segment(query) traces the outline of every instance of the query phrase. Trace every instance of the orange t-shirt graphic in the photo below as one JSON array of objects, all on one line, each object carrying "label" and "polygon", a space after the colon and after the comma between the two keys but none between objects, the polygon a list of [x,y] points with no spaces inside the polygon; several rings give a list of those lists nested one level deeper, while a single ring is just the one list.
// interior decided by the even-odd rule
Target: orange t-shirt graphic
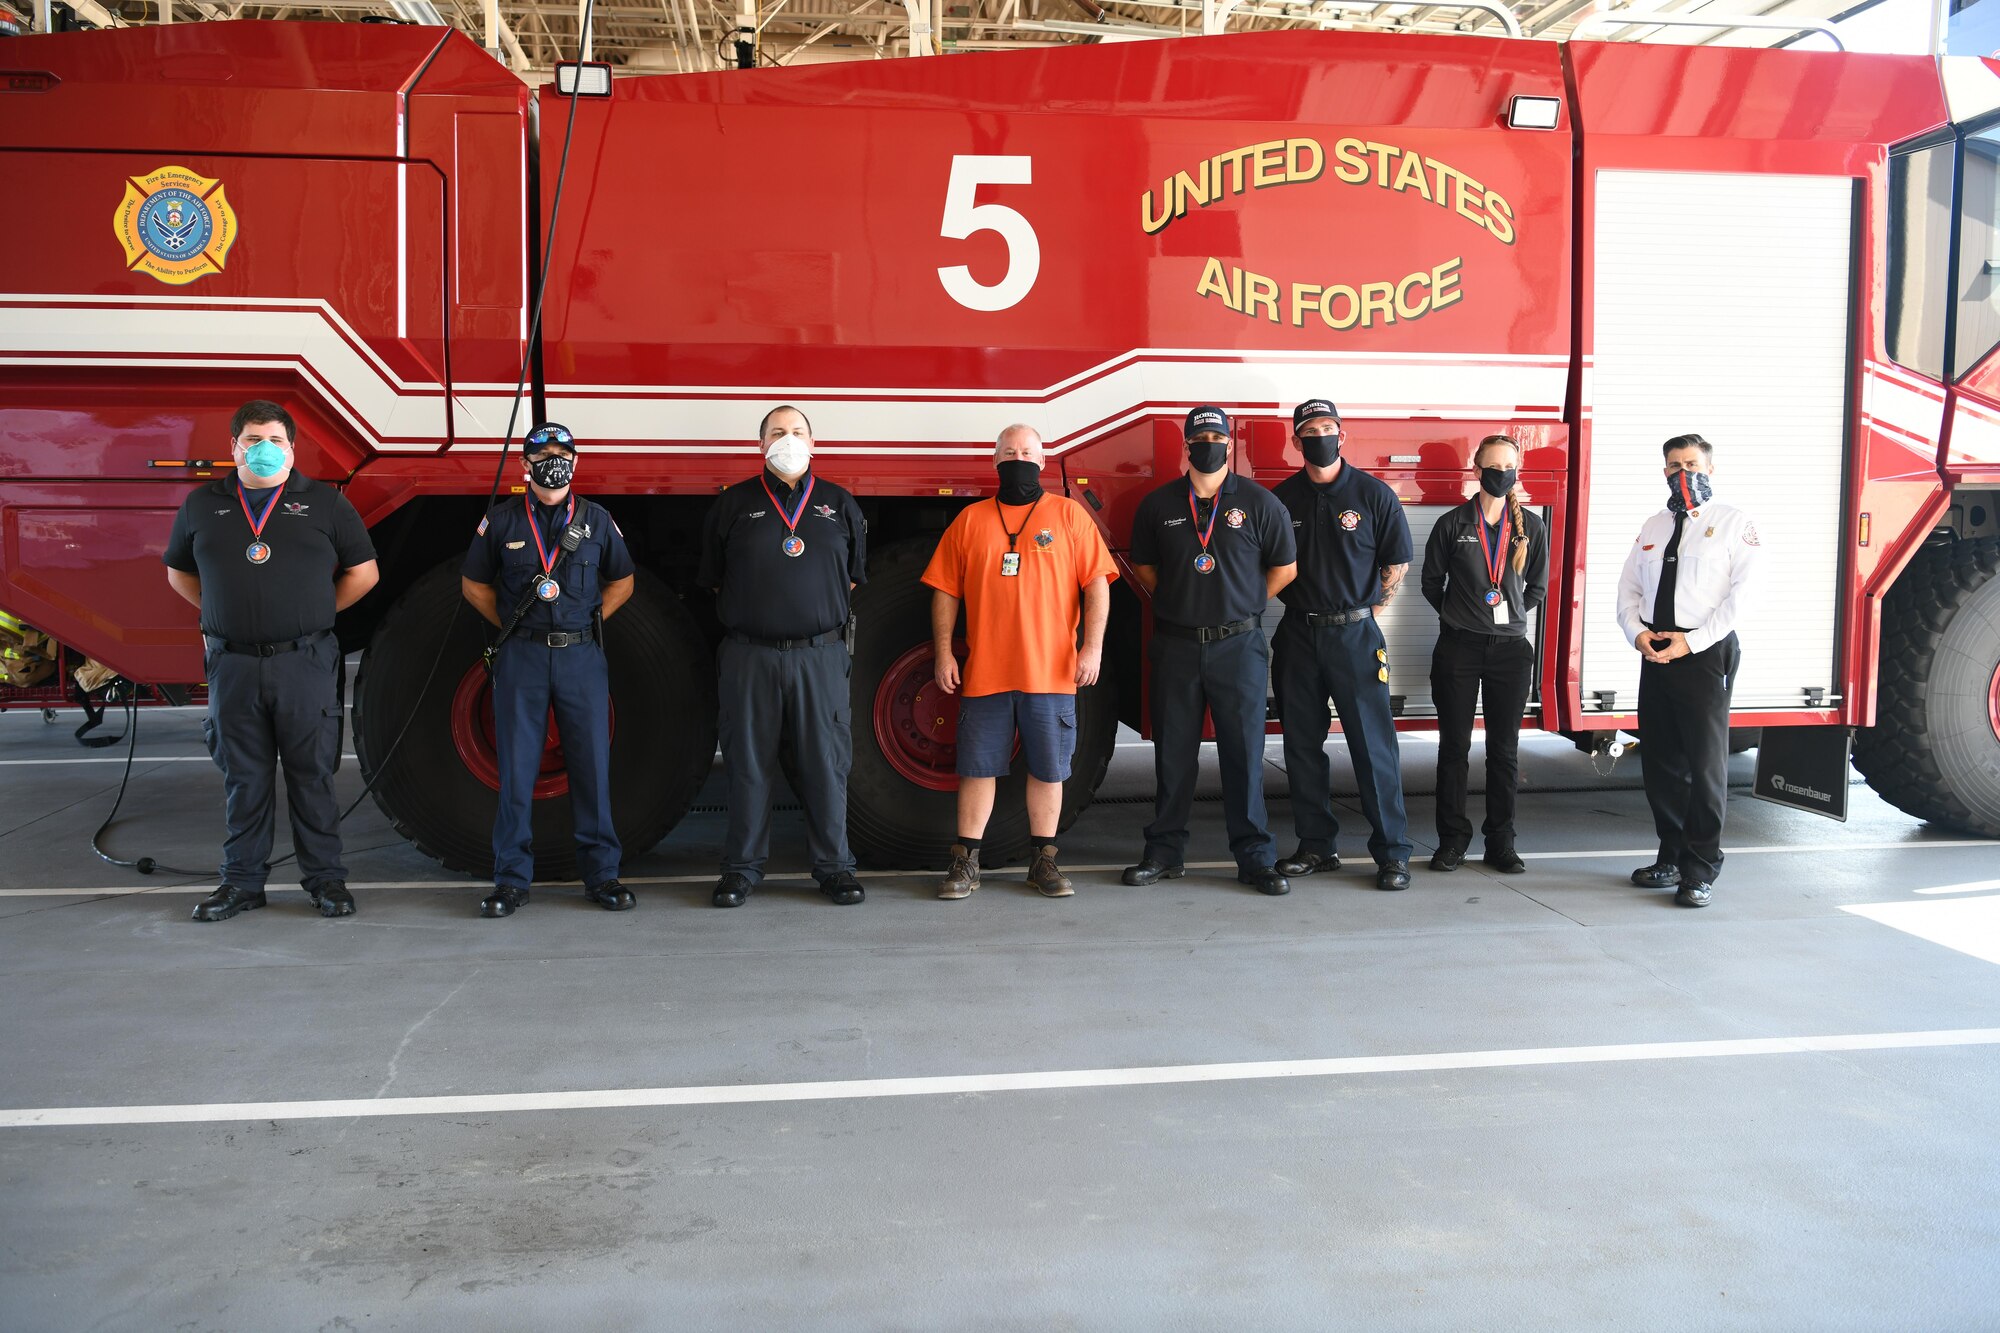
[{"label": "orange t-shirt graphic", "polygon": [[[945,533],[921,581],[963,602],[970,657],[963,669],[962,695],[979,696],[1013,691],[1048,694],[1074,694],[1082,588],[1099,577],[1116,579],[1116,570],[1106,544],[1081,504],[1065,496],[1045,494],[1035,506],[1003,506],[994,501],[980,501],[960,513]],[[1017,529],[1018,575],[1002,572],[1009,549],[1007,531]]]}]

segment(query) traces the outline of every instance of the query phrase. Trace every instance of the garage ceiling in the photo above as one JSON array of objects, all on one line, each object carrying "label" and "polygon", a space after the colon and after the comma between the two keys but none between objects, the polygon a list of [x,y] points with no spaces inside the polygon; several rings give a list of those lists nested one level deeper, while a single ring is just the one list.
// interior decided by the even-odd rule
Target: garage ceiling
[{"label": "garage ceiling", "polygon": [[[598,0],[592,23],[593,56],[629,73],[685,72],[733,67],[738,34],[749,33],[756,65],[764,66],[1199,35],[1206,32],[1322,28],[1435,33],[1500,33],[1505,23],[1498,13],[1477,7],[1345,0],[848,0]],[[526,77],[545,76],[552,63],[579,54],[579,4],[556,0],[331,0],[295,5],[230,0],[69,0],[81,18],[98,26],[245,19],[354,22],[370,18],[450,24],[488,45]],[[1722,23],[1752,21],[1822,22],[1857,8],[1852,0],[1794,0],[1773,4],[1752,0],[1640,0],[1633,6],[1607,6],[1614,12],[1700,16]],[[1588,35],[1623,40],[1771,45],[1796,35],[1780,28],[1686,27],[1636,23],[1597,27]],[[1598,7],[1597,0],[1491,0],[1507,8],[1526,37],[1563,38]],[[38,0],[0,0],[0,9],[16,8],[29,28]]]}]

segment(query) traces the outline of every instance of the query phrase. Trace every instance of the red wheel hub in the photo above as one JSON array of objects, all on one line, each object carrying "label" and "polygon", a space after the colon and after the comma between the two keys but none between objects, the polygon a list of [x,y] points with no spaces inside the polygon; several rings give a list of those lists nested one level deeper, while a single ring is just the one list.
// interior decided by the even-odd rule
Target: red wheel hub
[{"label": "red wheel hub", "polygon": [[[492,790],[499,791],[500,779],[491,677],[481,664],[476,661],[462,678],[454,694],[450,715],[453,743],[468,771]],[[552,708],[547,719],[540,765],[531,796],[538,801],[567,794],[569,786],[558,726]],[[611,735],[616,735],[615,701],[610,708]]]},{"label": "red wheel hub", "polygon": [[959,695],[945,693],[935,684],[932,646],[919,643],[898,657],[883,674],[877,685],[872,712],[875,736],[883,756],[897,773],[916,785],[935,791],[956,790],[956,736],[960,703]]},{"label": "red wheel hub", "polygon": [[1989,686],[1988,709],[1989,725],[1994,733],[1996,740],[2000,740],[2000,665],[1996,665],[1994,675]]}]

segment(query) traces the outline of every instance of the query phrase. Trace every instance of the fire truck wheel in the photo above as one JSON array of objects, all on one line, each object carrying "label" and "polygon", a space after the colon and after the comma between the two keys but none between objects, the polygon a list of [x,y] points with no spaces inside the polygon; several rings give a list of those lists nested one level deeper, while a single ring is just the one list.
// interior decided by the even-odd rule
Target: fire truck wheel
[{"label": "fire truck wheel", "polygon": [[[919,581],[937,542],[930,536],[895,544],[870,555],[868,581],[855,591],[856,632],[851,685],[854,761],[849,786],[849,833],[854,852],[863,865],[879,868],[942,867],[956,835],[955,739],[958,699],[940,693],[931,677],[930,588]],[[1059,827],[1066,830],[1089,804],[1115,752],[1116,696],[1108,678],[1079,693],[1076,714],[1077,739]],[[983,840],[983,864],[1019,863],[1028,847],[1024,767],[1017,761],[1013,773],[999,782],[994,812]]]},{"label": "fire truck wheel", "polygon": [[1858,732],[1853,759],[1871,786],[1890,803],[1919,818],[1981,836],[2000,836],[2000,539],[1985,538],[1932,545],[1919,552],[1893,589],[1883,610],[1876,726]]},{"label": "fire truck wheel", "polygon": [[[378,626],[354,681],[355,750],[365,777],[382,770],[372,794],[397,832],[450,869],[488,877],[492,870],[491,836],[499,788],[489,686],[478,659],[488,637],[478,616],[462,599],[457,560],[430,570],[405,592]],[[610,760],[614,823],[628,861],[647,851],[679,822],[711,768],[716,740],[713,660],[693,619],[664,583],[641,571],[635,595],[606,625],[613,727]],[[552,737],[535,790],[533,823],[537,879],[570,879],[576,875],[574,831],[560,750]],[[424,688],[443,633],[450,635],[433,679]],[[407,722],[408,730],[391,756],[388,751]]]}]

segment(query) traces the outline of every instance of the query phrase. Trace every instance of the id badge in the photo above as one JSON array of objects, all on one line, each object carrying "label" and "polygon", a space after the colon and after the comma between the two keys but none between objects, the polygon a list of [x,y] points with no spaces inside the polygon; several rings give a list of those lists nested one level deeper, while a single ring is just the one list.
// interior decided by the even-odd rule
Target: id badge
[{"label": "id badge", "polygon": [[1509,621],[1509,608],[1506,602],[1502,601],[1491,607],[1493,623],[1497,625],[1507,625]]},{"label": "id badge", "polygon": [[1000,572],[1003,577],[1018,577],[1020,566],[1020,554],[1016,552],[1003,553]]}]

